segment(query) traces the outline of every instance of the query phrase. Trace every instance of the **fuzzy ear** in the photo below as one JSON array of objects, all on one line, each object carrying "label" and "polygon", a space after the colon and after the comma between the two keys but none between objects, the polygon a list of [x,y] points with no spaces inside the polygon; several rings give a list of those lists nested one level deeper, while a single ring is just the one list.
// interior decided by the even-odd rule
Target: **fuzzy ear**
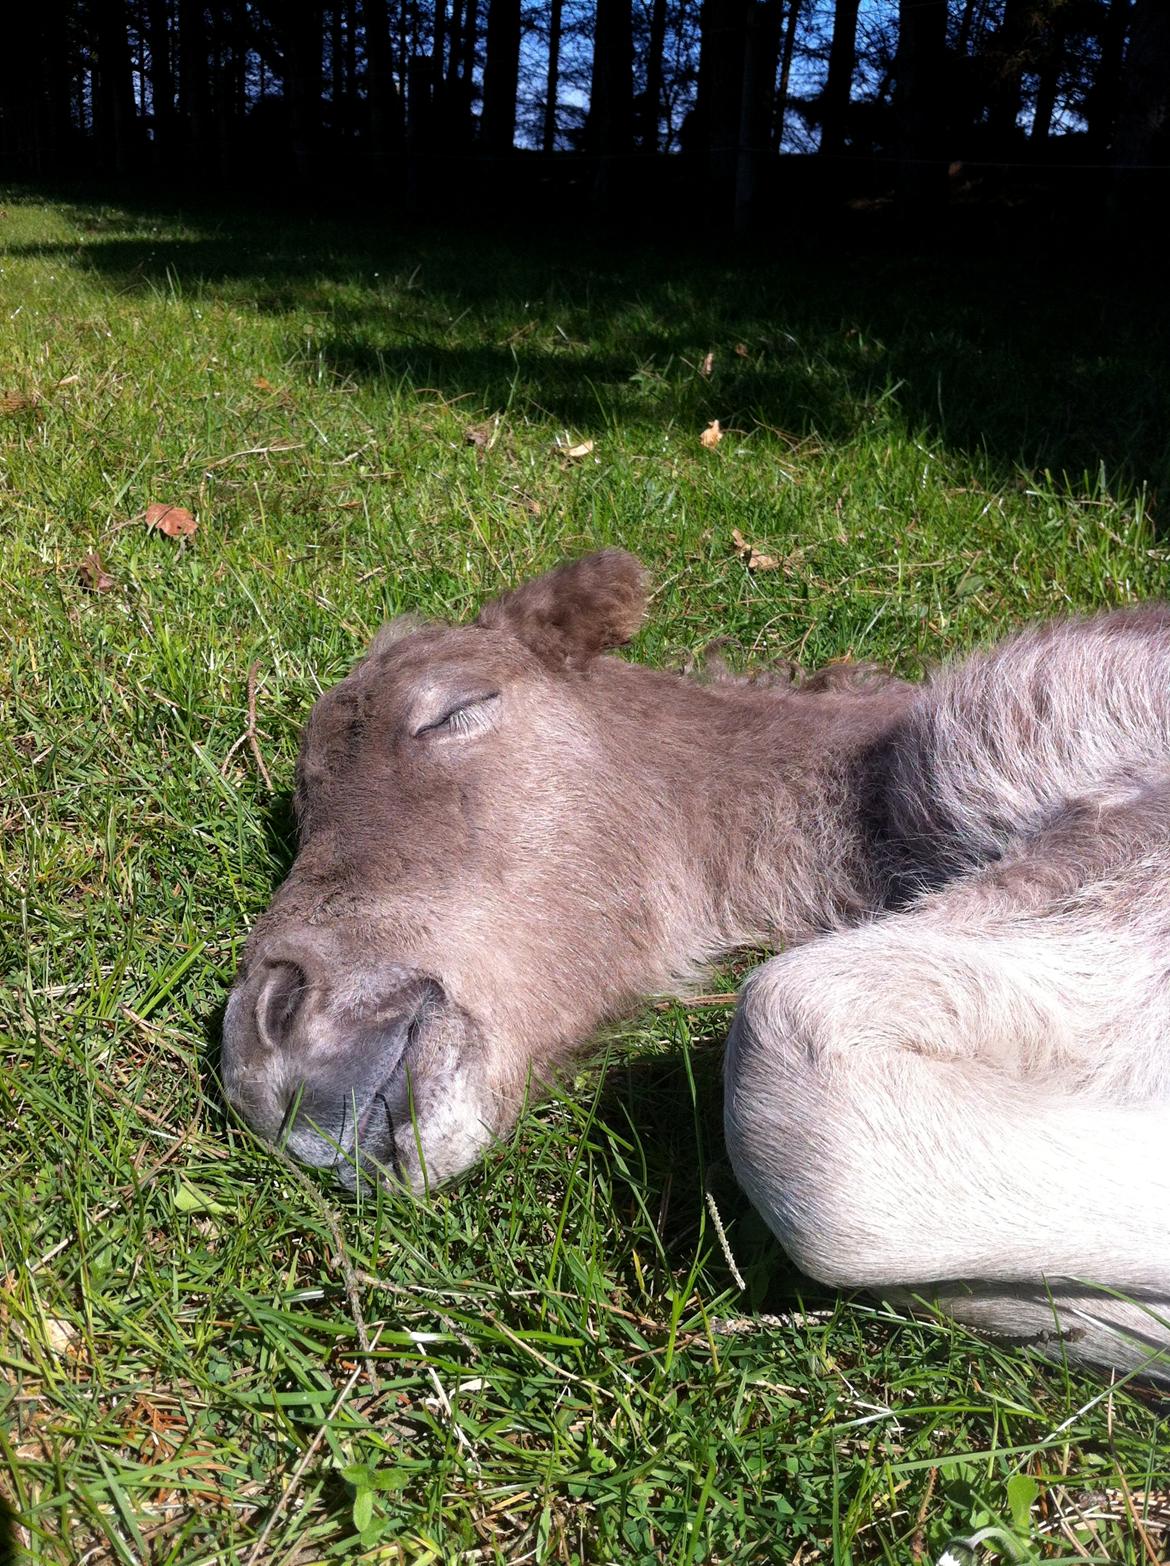
[{"label": "fuzzy ear", "polygon": [[581,669],[604,650],[627,642],[638,630],[645,614],[648,586],[645,570],[634,556],[619,549],[606,549],[563,565],[486,605],[475,622],[482,627],[509,631],[551,667]]}]

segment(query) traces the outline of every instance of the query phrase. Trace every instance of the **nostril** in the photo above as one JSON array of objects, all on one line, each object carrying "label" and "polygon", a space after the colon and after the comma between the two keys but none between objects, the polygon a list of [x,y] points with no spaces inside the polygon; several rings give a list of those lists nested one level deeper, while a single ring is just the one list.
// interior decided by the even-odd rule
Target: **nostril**
[{"label": "nostril", "polygon": [[256,1011],[257,1023],[261,1036],[271,1049],[283,1043],[308,991],[308,979],[303,969],[295,962],[280,961],[272,963],[260,993]]}]

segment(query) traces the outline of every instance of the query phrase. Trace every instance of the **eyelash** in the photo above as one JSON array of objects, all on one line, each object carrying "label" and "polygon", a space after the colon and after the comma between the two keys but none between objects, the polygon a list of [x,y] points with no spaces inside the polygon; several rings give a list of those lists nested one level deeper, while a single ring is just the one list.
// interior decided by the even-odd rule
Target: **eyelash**
[{"label": "eyelash", "polygon": [[415,737],[420,737],[428,733],[448,732],[459,734],[471,732],[478,726],[475,718],[471,716],[474,710],[498,699],[498,692],[491,692],[463,703],[451,709],[440,718],[416,731]]},{"label": "eyelash", "polygon": [[465,732],[469,726],[473,726],[473,721],[469,714],[470,710],[467,706],[452,710],[439,724],[439,728],[459,732]]}]

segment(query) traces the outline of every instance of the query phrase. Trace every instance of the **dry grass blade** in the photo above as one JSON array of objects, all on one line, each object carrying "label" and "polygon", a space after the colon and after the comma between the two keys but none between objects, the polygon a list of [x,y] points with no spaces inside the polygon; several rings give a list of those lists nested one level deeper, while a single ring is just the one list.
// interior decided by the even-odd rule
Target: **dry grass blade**
[{"label": "dry grass blade", "polygon": [[252,754],[269,793],[274,792],[272,780],[261,751],[257,730],[257,684],[259,669],[259,660],[254,660],[249,668],[247,678],[247,724],[245,733]]}]

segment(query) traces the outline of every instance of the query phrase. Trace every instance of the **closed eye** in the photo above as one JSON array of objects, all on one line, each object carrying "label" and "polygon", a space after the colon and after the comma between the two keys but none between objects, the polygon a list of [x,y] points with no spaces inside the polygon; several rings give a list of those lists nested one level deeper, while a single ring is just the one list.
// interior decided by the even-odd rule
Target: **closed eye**
[{"label": "closed eye", "polygon": [[432,721],[424,724],[414,731],[414,737],[418,738],[428,734],[464,737],[486,730],[494,722],[499,706],[499,691],[460,700]]}]

